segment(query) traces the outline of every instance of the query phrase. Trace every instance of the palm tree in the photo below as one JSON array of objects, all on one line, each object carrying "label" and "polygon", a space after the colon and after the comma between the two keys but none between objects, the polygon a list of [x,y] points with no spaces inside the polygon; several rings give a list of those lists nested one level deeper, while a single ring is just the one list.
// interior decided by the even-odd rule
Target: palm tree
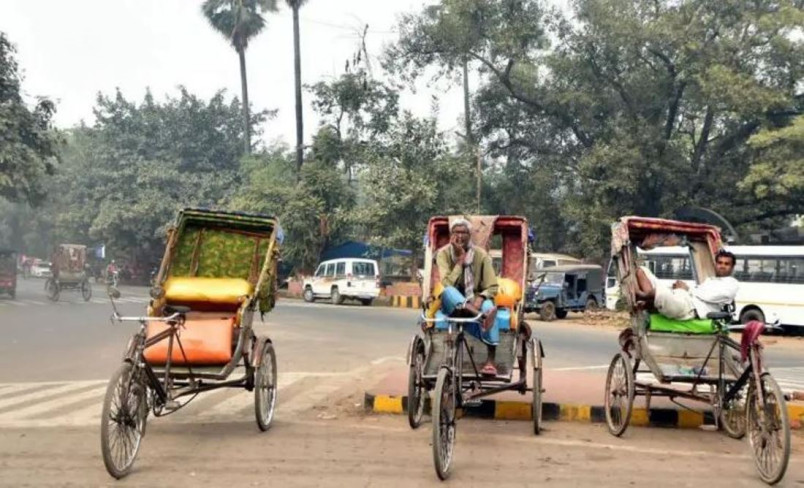
[{"label": "palm tree", "polygon": [[303,125],[302,102],[301,79],[300,50],[299,10],[308,0],[286,0],[287,5],[293,10],[294,58],[295,86],[296,116],[296,136],[297,140],[296,151],[297,177],[300,177],[303,160]]},{"label": "palm tree", "polygon": [[228,40],[239,56],[243,110],[245,143],[245,150],[248,155],[251,151],[251,132],[246,71],[245,52],[250,41],[263,30],[266,24],[263,13],[277,10],[276,0],[206,0],[202,6],[202,11],[212,27]]}]

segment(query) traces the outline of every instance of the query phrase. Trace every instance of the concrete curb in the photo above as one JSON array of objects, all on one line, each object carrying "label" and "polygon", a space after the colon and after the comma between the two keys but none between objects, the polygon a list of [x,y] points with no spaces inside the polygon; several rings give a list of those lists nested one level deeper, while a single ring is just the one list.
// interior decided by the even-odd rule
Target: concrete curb
[{"label": "concrete curb", "polygon": [[[674,428],[697,428],[703,425],[714,425],[714,418],[711,412],[697,412],[665,408],[653,408],[649,410],[642,408],[634,408],[630,425],[638,426]],[[480,406],[467,408],[462,412],[462,416],[467,417],[501,420],[531,420],[531,402],[492,400],[481,400]],[[579,405],[552,403],[542,403],[542,416],[545,421],[572,421],[598,423],[606,423],[604,406]],[[406,414],[407,396],[377,395],[365,392],[364,405],[367,412],[390,414]],[[804,418],[804,405],[787,405],[792,429],[799,429]],[[429,403],[424,409],[429,410]]]},{"label": "concrete curb", "polygon": [[405,296],[394,295],[387,297],[391,299],[390,300],[390,306],[394,307],[403,308],[420,308],[421,304],[421,297],[417,296]]}]

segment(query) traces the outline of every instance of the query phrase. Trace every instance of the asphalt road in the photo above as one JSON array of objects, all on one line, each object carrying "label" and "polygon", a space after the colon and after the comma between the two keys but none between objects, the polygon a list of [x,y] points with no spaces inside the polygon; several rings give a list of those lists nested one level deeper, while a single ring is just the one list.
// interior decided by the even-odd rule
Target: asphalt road
[{"label": "asphalt road", "polygon": [[[236,389],[208,392],[169,418],[152,419],[133,474],[121,482],[112,482],[103,468],[99,446],[100,408],[107,380],[119,363],[121,352],[137,324],[111,325],[111,304],[98,293],[87,303],[77,294],[64,292],[58,304],[46,300],[42,280],[21,281],[17,301],[0,298],[0,481],[0,486],[148,486],[189,483],[195,486],[441,486],[433,473],[429,423],[412,432],[403,417],[364,416],[361,405],[363,387],[402,367],[409,340],[415,332],[417,311],[355,305],[336,306],[283,299],[256,332],[272,336],[279,360],[278,401],[274,428],[261,435],[254,424],[253,394]],[[453,483],[470,486],[528,486],[545,483],[561,486],[698,486],[703,479],[710,486],[758,486],[747,441],[738,442],[711,432],[632,428],[623,439],[614,439],[597,424],[549,423],[542,437],[531,436],[527,422],[460,421]],[[544,366],[559,370],[598,370],[606,366],[617,349],[617,330],[610,327],[587,327],[574,321],[530,322],[548,351]],[[768,347],[768,362],[779,371],[804,371],[801,348]],[[125,316],[143,314],[148,299],[146,288],[123,288],[118,307]],[[804,484],[797,434],[788,475],[781,486]]]},{"label": "asphalt road", "polygon": [[[84,302],[78,293],[63,292],[59,303],[48,302],[43,289],[43,280],[32,279],[19,282],[17,300],[0,298],[0,328],[4,337],[0,344],[0,382],[83,380],[107,379],[116,367],[128,339],[137,328],[135,323],[111,324],[112,309],[108,297],[102,296],[102,285],[95,285],[94,295],[90,302]],[[265,322],[255,319],[255,331],[271,337],[276,346],[280,369],[284,371],[349,371],[373,362],[403,360],[410,339],[416,332],[417,310],[351,305],[308,304],[297,300],[280,300],[275,310],[266,316]],[[578,369],[606,368],[617,348],[617,330],[610,327],[586,327],[570,321],[545,322],[529,320],[534,332],[545,345],[545,368]],[[779,369],[781,376],[793,380],[800,374],[804,379],[804,343],[801,348],[767,347],[766,358],[769,367]],[[123,287],[118,306],[123,315],[143,315],[149,298],[145,287]]]}]

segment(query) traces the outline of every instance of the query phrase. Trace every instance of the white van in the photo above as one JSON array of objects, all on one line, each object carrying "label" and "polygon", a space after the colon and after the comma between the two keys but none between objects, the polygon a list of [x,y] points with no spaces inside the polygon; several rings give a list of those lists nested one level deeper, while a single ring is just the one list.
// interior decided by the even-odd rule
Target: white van
[{"label": "white van", "polygon": [[341,304],[347,298],[359,300],[364,305],[370,305],[380,292],[380,284],[379,267],[377,261],[368,259],[350,258],[341,258],[321,262],[313,276],[303,280],[303,296],[305,301],[312,302],[318,298],[329,298],[333,304]]}]

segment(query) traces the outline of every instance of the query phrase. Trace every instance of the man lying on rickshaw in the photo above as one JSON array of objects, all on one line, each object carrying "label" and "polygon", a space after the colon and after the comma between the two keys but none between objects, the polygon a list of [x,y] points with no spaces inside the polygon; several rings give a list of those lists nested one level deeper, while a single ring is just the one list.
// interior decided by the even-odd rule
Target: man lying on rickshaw
[{"label": "man lying on rickshaw", "polygon": [[436,261],[443,290],[440,295],[441,311],[449,316],[464,315],[473,316],[482,315],[482,323],[468,324],[464,330],[485,343],[488,349],[487,361],[480,370],[483,375],[497,376],[495,361],[496,347],[499,343],[499,330],[494,325],[496,314],[496,308],[493,300],[498,290],[497,278],[489,255],[485,250],[471,243],[471,223],[465,219],[457,219],[450,224],[450,243],[438,250],[436,256]]},{"label": "man lying on rickshaw", "polygon": [[710,312],[721,312],[725,306],[732,304],[737,293],[739,284],[737,280],[731,276],[736,262],[734,254],[722,249],[716,255],[715,272],[716,276],[707,278],[704,282],[691,288],[682,281],[677,281],[669,287],[659,282],[650,270],[644,267],[638,267],[636,272],[637,284],[636,297],[654,307],[661,315],[675,320],[705,319]]}]

